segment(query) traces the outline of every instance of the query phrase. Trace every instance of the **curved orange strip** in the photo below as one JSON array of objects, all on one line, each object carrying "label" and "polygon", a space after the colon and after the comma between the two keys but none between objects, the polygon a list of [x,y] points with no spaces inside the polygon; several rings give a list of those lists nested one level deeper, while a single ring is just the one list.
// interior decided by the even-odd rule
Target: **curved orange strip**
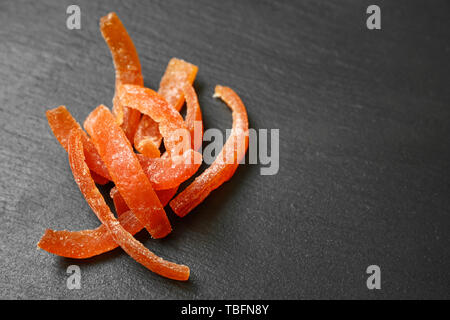
[{"label": "curved orange strip", "polygon": [[[53,254],[70,258],[83,259],[89,258],[112,250],[118,247],[118,245],[113,238],[104,225],[102,223],[98,228],[91,230],[74,231],[62,230],[59,231],[55,230],[47,229],[38,244],[38,247]],[[132,235],[142,230],[143,226],[135,216],[129,209],[122,197],[115,187],[111,189],[111,196],[114,202],[119,221],[123,228]],[[163,206],[167,205],[170,200],[175,195],[177,188],[172,189],[157,191],[156,192]]]},{"label": "curved orange strip", "polygon": [[194,150],[199,150],[202,145],[203,133],[203,126],[201,109],[199,104],[197,95],[192,85],[187,83],[182,87],[183,94],[185,98],[187,107],[187,111],[185,121],[188,130],[189,130],[191,137],[191,145]]},{"label": "curved orange strip", "polygon": [[[143,86],[143,79],[138,54],[132,40],[118,16],[113,11],[100,19],[100,31],[111,52],[115,68],[116,84],[116,89],[121,84],[133,84]],[[127,107],[120,104],[114,96],[113,103],[113,112],[116,116],[129,141],[133,143],[134,135],[142,115],[136,110],[131,110]]]},{"label": "curved orange strip", "polygon": [[172,58],[169,62],[165,72],[161,80],[159,89],[158,93],[166,99],[166,101],[178,111],[180,111],[183,105],[183,96],[182,89],[185,83],[193,84],[198,71],[198,67],[181,59]]},{"label": "curved orange strip", "polygon": [[117,124],[114,117],[105,106],[100,105],[89,115],[84,124],[85,129],[89,134],[109,172],[112,179],[128,206],[140,221],[154,238],[162,238],[171,232],[171,226],[164,210],[140,164],[137,157],[132,148],[123,131]]},{"label": "curved orange strip", "polygon": [[[98,228],[91,230],[74,231],[62,230],[55,230],[47,229],[37,245],[40,248],[50,253],[69,258],[83,259],[92,257],[112,250],[118,247],[111,234],[103,223]],[[119,216],[119,221],[122,227],[128,232],[133,235],[142,230],[142,225],[131,211],[127,211]]]},{"label": "curved orange strip", "polygon": [[47,111],[46,114],[49,125],[53,133],[64,149],[67,151],[70,132],[75,129],[80,133],[83,143],[85,157],[89,168],[106,179],[111,180],[108,171],[95,147],[81,127],[76,121],[65,107],[66,106],[60,106],[56,108]]},{"label": "curved orange strip", "polygon": [[216,86],[215,91],[215,97],[220,97],[228,106],[232,110],[233,124],[230,136],[214,162],[184,190],[170,202],[170,206],[178,216],[183,217],[199,204],[215,189],[231,178],[245,154],[248,147],[248,119],[245,107],[238,95],[232,89],[221,86]]}]

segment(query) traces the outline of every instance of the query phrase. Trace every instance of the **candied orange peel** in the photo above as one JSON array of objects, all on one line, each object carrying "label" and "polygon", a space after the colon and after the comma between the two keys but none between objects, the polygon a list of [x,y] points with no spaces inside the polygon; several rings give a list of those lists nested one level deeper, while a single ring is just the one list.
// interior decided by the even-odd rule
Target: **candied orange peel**
[{"label": "candied orange peel", "polygon": [[[169,61],[158,91],[144,87],[140,61],[132,40],[121,21],[114,12],[100,19],[100,31],[111,52],[115,70],[115,89],[112,112],[105,105],[100,105],[89,114],[83,124],[84,130],[63,105],[45,112],[52,132],[61,145],[67,152],[73,176],[83,196],[101,223],[96,229],[75,231],[47,229],[36,246],[52,254],[71,258],[84,259],[99,255],[120,247],[132,258],[150,270],[164,277],[182,281],[188,280],[190,273],[189,267],[164,260],[153,253],[132,236],[145,228],[153,238],[164,238],[173,230],[164,209],[168,204],[179,217],[183,217],[201,203],[210,193],[232,177],[248,148],[248,121],[246,109],[240,98],[232,89],[222,86],[216,87],[214,96],[222,99],[232,111],[233,124],[231,134],[214,162],[177,196],[180,185],[195,175],[202,163],[203,120],[199,101],[193,85],[199,67],[181,59],[173,58]],[[97,188],[111,188],[109,193],[115,209],[116,217]],[[186,115],[184,119],[179,112],[186,103]],[[160,143],[164,143],[165,151],[161,156]]]}]

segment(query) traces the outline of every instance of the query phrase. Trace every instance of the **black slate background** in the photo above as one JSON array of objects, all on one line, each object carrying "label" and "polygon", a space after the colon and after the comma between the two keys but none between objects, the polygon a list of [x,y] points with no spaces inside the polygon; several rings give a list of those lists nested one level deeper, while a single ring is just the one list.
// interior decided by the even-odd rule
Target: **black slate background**
[{"label": "black slate background", "polygon": [[[449,60],[450,46],[450,6],[448,1],[180,1],[1,1],[0,8],[0,298],[64,299],[119,298],[148,299],[204,299],[397,298],[450,298],[449,206],[450,120]],[[168,280],[149,272],[118,249],[104,255],[84,261],[61,258],[36,249],[36,244],[46,228],[79,230],[99,225],[73,181],[66,155],[49,130],[44,111],[64,103],[80,122],[100,103],[110,106],[114,88],[114,73],[109,51],[98,29],[99,17],[115,10],[131,34],[140,55],[146,86],[156,88],[170,57],[179,57],[200,66],[196,83],[206,128],[230,128],[231,112],[219,101],[211,98],[216,83],[234,87],[247,106],[251,128],[280,128],[280,170],[276,176],[260,176],[260,165],[241,166],[234,177],[182,220],[168,210],[175,231],[164,240],[152,240],[143,231],[136,237],[156,253],[168,259],[191,266],[192,277],[186,284]],[[367,6],[374,3],[382,8],[382,31],[369,31],[365,26]],[[382,290],[370,292],[366,287],[366,268],[373,263],[382,267]],[[66,6],[74,3],[81,6],[82,30],[66,29]],[[82,273],[82,290],[66,289],[66,267],[78,263]]]}]

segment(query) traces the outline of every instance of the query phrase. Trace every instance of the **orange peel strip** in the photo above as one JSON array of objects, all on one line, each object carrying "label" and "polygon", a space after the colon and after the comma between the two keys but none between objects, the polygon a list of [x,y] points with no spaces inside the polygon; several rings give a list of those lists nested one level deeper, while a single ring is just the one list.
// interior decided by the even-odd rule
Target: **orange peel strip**
[{"label": "orange peel strip", "polygon": [[111,181],[108,171],[95,147],[81,127],[72,116],[65,106],[60,106],[46,112],[48,123],[53,133],[62,146],[67,152],[68,148],[68,140],[71,131],[75,129],[80,133],[82,139],[86,161],[90,169],[101,176]]},{"label": "orange peel strip", "polygon": [[[37,245],[39,248],[56,255],[70,258],[83,259],[89,258],[112,250],[118,247],[112,236],[105,225],[101,224],[97,229],[77,231],[47,229]],[[143,229],[142,225],[131,211],[126,211],[121,214],[118,219],[122,227],[128,232],[133,235]]]},{"label": "orange peel strip", "polygon": [[214,162],[184,190],[170,202],[170,206],[178,216],[183,217],[198,205],[215,189],[231,178],[245,154],[248,147],[248,119],[245,107],[238,95],[231,88],[216,85],[214,97],[220,97],[228,106],[232,110],[233,124],[230,136]]},{"label": "orange peel strip", "polygon": [[[111,52],[115,69],[116,85],[116,94],[117,88],[120,84],[133,84],[143,86],[143,78],[139,58],[135,47],[132,40],[118,16],[113,11],[100,19],[100,31]],[[135,110],[131,110],[127,107],[123,105],[114,97],[113,104],[113,112],[116,116],[118,122],[121,126],[130,142],[133,142],[134,136],[142,114]]]},{"label": "orange peel strip", "polygon": [[159,89],[158,93],[166,99],[166,101],[178,111],[180,111],[183,105],[183,96],[182,89],[185,83],[193,84],[198,71],[198,67],[181,59],[172,58],[169,62],[165,72],[161,80]]},{"label": "orange peel strip", "polygon": [[[102,223],[98,228],[90,230],[75,231],[61,230],[55,230],[47,229],[38,244],[38,247],[50,253],[70,258],[83,259],[89,258],[112,250],[118,247],[118,245],[106,228]],[[142,230],[143,226],[135,216],[129,209],[118,190],[114,187],[110,193],[114,203],[118,217],[120,223],[126,231],[133,235]],[[172,189],[157,191],[156,192],[163,206],[167,205],[170,200],[175,195],[177,188]]]},{"label": "orange peel strip", "polygon": [[187,83],[182,87],[184,97],[185,97],[187,107],[187,111],[185,120],[186,126],[190,133],[191,137],[191,145],[194,150],[198,150],[202,147],[203,131],[203,126],[201,109],[199,104],[197,95],[192,85]]},{"label": "orange peel strip", "polygon": [[[198,71],[198,67],[181,59],[172,58],[169,62],[164,74],[161,80],[158,92],[166,101],[178,111],[180,111],[183,105],[183,94],[182,89],[185,83],[193,84]],[[155,146],[158,147],[161,143],[162,137],[159,131],[158,124],[149,116],[143,115],[141,119],[134,138],[134,145],[137,151],[147,156],[151,157]]]},{"label": "orange peel strip", "polygon": [[184,281],[188,280],[190,272],[188,267],[164,260],[157,256],[138,241],[127,231],[123,227],[114,216],[107,205],[89,173],[88,167],[84,159],[83,148],[81,138],[78,132],[74,131],[69,140],[69,162],[76,182],[89,205],[101,222],[106,228],[116,243],[135,260],[150,270],[160,275],[171,279]]},{"label": "orange peel strip", "polygon": [[123,131],[117,124],[109,109],[102,105],[100,105],[89,115],[84,124],[86,130],[90,136],[109,172],[112,179],[128,206],[153,237],[154,238],[162,238],[171,232],[171,228],[170,223],[162,206],[139,162],[139,161]]}]

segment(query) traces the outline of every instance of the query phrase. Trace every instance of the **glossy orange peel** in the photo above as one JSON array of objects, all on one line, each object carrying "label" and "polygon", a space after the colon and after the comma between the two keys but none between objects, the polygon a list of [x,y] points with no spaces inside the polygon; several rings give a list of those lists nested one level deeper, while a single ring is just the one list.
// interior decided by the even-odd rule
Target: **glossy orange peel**
[{"label": "glossy orange peel", "polygon": [[122,129],[119,127],[109,109],[101,105],[90,114],[84,123],[84,127],[90,136],[96,148],[107,168],[112,180],[115,184],[128,206],[153,237],[154,238],[160,238],[164,237],[171,232],[171,226],[163,207],[160,202],[140,164],[138,159],[129,141],[126,137]]},{"label": "glossy orange peel", "polygon": [[232,89],[222,86],[216,86],[214,96],[222,99],[232,111],[233,123],[231,134],[215,161],[184,190],[171,201],[170,205],[173,210],[178,216],[183,217],[198,205],[215,189],[231,178],[245,154],[248,147],[248,119],[245,107],[238,95]]},{"label": "glossy orange peel", "polygon": [[[115,69],[116,85],[116,89],[121,84],[131,84],[143,86],[143,78],[141,70],[141,66],[137,51],[132,40],[118,16],[113,11],[100,19],[100,28],[102,35],[110,50],[112,56]],[[126,106],[123,106],[114,96],[113,103],[113,112],[116,116],[118,122],[121,126],[130,142],[132,142],[141,117],[141,114],[136,110],[130,109]]]},{"label": "glossy orange peel", "polygon": [[[171,59],[161,80],[158,92],[144,87],[141,67],[136,49],[126,29],[116,14],[112,12],[100,20],[100,29],[112,55],[116,78],[112,112],[102,104],[91,112],[84,123],[85,132],[64,106],[46,112],[49,125],[56,138],[68,153],[70,166],[81,192],[101,223],[97,229],[76,231],[47,229],[37,246],[51,253],[70,258],[85,259],[110,251],[119,246],[134,259],[155,273],[168,278],[185,281],[189,279],[190,269],[186,266],[163,260],[149,250],[132,236],[144,228],[155,238],[166,237],[172,229],[164,208],[168,203],[178,216],[183,217],[203,201],[210,193],[232,177],[248,149],[248,121],[246,109],[238,95],[228,87],[216,86],[214,96],[222,99],[232,111],[233,123],[231,134],[213,163],[184,190],[175,197],[180,185],[194,175],[201,165],[202,155],[197,151],[201,149],[203,137],[203,121],[200,105],[193,84],[199,67],[180,59]],[[110,191],[117,217],[111,212],[96,185],[105,185],[112,181],[115,185]],[[185,101],[187,110],[185,120],[179,112]],[[162,140],[166,151],[162,156],[159,149]]]}]

